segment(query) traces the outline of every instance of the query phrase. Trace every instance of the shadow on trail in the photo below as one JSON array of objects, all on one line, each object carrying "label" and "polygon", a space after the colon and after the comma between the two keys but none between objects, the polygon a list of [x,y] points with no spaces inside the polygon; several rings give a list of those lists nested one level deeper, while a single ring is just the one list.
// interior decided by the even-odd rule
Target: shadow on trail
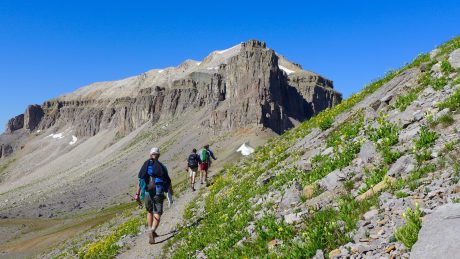
[{"label": "shadow on trail", "polygon": [[[166,238],[161,240],[162,241],[156,241],[155,244],[160,244],[167,241],[172,238],[180,232],[180,230],[176,230],[178,229],[174,230],[165,234],[159,235],[157,236],[160,237],[164,237],[169,235],[170,236]],[[193,227],[199,224],[206,216],[204,216],[191,223],[185,227],[180,229],[185,229]]]}]

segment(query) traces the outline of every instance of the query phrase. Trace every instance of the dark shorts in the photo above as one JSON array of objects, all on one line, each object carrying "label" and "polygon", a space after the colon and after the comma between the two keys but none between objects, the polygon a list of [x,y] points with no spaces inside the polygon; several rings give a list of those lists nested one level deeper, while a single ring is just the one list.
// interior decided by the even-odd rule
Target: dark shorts
[{"label": "dark shorts", "polygon": [[145,207],[148,212],[152,212],[155,214],[157,214],[162,215],[163,211],[163,204],[165,197],[164,195],[157,196],[151,197],[146,191],[145,200]]},{"label": "dark shorts", "polygon": [[201,163],[200,166],[200,170],[204,171],[207,170],[208,170],[208,163]]}]

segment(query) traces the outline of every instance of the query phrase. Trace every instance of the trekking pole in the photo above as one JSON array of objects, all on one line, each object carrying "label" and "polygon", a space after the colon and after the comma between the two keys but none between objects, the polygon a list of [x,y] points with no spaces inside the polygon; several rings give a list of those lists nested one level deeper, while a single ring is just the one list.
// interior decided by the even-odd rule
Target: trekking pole
[{"label": "trekking pole", "polygon": [[132,194],[126,193],[131,199],[132,201],[136,201],[138,204],[139,208],[142,208],[143,206],[142,202],[138,199],[136,199],[131,195]]}]

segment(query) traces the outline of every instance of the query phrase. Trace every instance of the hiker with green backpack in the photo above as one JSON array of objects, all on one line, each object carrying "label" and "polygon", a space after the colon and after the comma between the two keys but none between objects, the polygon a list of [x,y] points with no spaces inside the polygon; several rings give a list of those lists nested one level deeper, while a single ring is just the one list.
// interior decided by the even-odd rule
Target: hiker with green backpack
[{"label": "hiker with green backpack", "polygon": [[209,148],[209,144],[207,144],[200,150],[199,154],[201,162],[200,165],[200,176],[201,184],[203,184],[203,177],[206,184],[207,186],[208,184],[208,170],[211,164],[211,158],[215,160],[217,160],[214,155],[212,151]]},{"label": "hiker with green backpack", "polygon": [[172,194],[173,192],[170,178],[166,166],[159,161],[158,160],[160,156],[160,152],[159,148],[155,147],[150,150],[150,158],[146,161],[144,163],[139,172],[138,177],[139,181],[138,182],[135,200],[139,201],[143,199],[145,203],[145,207],[147,211],[147,216],[149,243],[154,245],[155,241],[155,238],[158,237],[156,230],[160,223],[160,219],[163,212],[163,203],[165,199],[165,193]]}]

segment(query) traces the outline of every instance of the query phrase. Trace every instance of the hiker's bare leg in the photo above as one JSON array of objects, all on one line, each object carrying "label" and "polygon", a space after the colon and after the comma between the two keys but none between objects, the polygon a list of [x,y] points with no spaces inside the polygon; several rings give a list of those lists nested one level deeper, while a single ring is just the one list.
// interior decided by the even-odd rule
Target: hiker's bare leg
[{"label": "hiker's bare leg", "polygon": [[153,214],[152,212],[148,212],[147,215],[147,220],[149,229],[153,228],[152,227],[153,219]]},{"label": "hiker's bare leg", "polygon": [[160,222],[160,217],[162,217],[158,214],[153,214],[153,219],[154,217],[152,228],[153,231],[157,231],[156,230]]},{"label": "hiker's bare leg", "polygon": [[205,170],[205,181],[207,185],[208,183],[208,170]]}]

